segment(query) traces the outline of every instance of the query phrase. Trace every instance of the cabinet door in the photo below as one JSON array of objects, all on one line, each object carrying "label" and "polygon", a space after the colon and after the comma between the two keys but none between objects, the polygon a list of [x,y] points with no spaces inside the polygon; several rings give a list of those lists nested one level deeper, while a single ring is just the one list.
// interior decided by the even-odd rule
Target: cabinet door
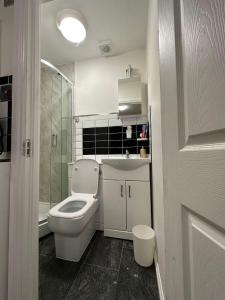
[{"label": "cabinet door", "polygon": [[151,216],[150,193],[150,183],[148,182],[134,181],[126,181],[127,204],[127,229],[128,231],[132,231],[132,227],[139,224],[152,226],[151,225]]},{"label": "cabinet door", "polygon": [[122,230],[126,230],[126,196],[125,183],[124,181],[108,180],[104,180],[104,184],[103,188],[104,194],[104,228],[107,229]]}]

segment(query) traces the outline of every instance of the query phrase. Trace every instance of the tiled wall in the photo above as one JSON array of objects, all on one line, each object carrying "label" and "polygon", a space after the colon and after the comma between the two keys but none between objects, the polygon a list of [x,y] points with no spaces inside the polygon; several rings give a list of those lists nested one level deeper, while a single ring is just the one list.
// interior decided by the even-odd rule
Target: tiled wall
[{"label": "tiled wall", "polygon": [[[73,155],[73,160],[88,157],[96,159],[100,159],[103,157],[110,157],[116,155],[122,156],[128,150],[131,155],[139,155],[142,146],[146,149],[148,154],[150,150],[149,130],[147,140],[139,140],[139,139],[143,124],[148,124],[147,118],[141,117],[129,117],[122,120],[118,119],[116,115],[108,116],[102,116],[97,116],[83,118],[81,116],[78,123],[74,119],[74,126]],[[128,125],[132,125],[132,139],[126,139],[126,130]]]},{"label": "tiled wall", "polygon": [[10,6],[14,4],[14,0],[4,0],[4,5],[5,7]]},{"label": "tiled wall", "polygon": [[0,160],[3,159],[8,159],[10,158],[11,146],[11,129],[12,107],[12,76],[3,76],[5,77],[0,77]]}]

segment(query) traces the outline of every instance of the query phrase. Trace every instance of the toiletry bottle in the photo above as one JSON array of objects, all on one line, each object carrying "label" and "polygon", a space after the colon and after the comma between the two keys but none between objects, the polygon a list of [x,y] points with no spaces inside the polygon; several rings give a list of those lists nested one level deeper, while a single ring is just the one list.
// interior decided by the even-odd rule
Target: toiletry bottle
[{"label": "toiletry bottle", "polygon": [[127,139],[131,139],[132,137],[132,128],[129,124],[127,127],[126,133],[126,137]]},{"label": "toiletry bottle", "polygon": [[140,157],[142,158],[146,158],[147,156],[146,149],[142,146],[141,150],[140,151]]}]

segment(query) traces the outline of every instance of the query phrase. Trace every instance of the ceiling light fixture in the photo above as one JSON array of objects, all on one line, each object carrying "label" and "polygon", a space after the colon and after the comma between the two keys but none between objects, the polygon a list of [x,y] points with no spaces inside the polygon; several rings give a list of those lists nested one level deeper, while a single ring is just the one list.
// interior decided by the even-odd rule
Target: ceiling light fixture
[{"label": "ceiling light fixture", "polygon": [[70,9],[64,9],[57,14],[57,26],[60,31],[65,38],[76,45],[77,47],[86,37],[86,22],[83,16],[77,11]]}]

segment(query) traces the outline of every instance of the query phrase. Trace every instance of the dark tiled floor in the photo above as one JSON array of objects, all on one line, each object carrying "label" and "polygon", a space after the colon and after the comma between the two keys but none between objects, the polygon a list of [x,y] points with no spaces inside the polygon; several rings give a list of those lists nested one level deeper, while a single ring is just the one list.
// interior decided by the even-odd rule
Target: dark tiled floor
[{"label": "dark tiled floor", "polygon": [[55,258],[54,237],[50,235],[40,240],[39,245],[39,299],[44,300],[98,300],[154,300],[159,299],[155,270],[154,266],[147,268],[142,268],[135,263],[133,255],[133,246],[131,241],[109,238],[104,237],[102,232],[96,232],[90,244],[79,263],[69,262]]}]

